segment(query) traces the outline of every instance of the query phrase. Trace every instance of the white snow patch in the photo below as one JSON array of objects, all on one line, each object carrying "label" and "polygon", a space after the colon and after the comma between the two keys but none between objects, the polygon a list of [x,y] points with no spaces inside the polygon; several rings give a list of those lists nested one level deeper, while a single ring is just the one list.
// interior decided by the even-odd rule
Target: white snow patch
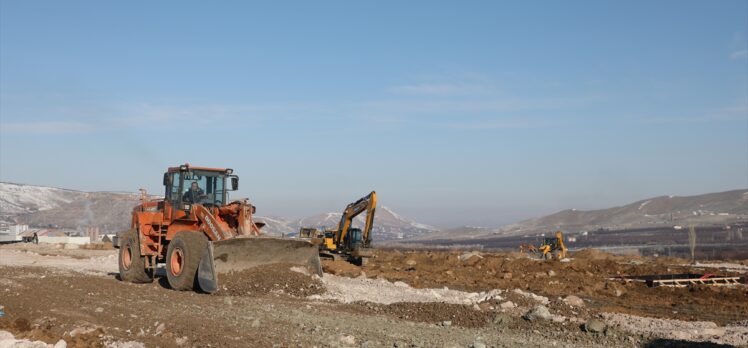
[{"label": "white snow patch", "polygon": [[387,212],[393,216],[396,219],[402,221],[406,221],[396,213],[387,207],[385,206],[380,206],[382,210],[386,211]]},{"label": "white snow patch", "polygon": [[640,205],[638,209],[639,210],[643,210],[641,209],[652,201],[650,200],[648,200],[646,201],[641,204]]},{"label": "white snow patch", "polygon": [[78,198],[83,197],[87,194],[84,192],[49,187],[28,185],[0,182],[0,211],[5,214],[18,214],[36,211],[40,211],[52,209],[58,207],[63,204],[69,203]]},{"label": "white snow patch", "polygon": [[501,296],[502,290],[497,289],[485,292],[465,292],[446,288],[438,289],[416,289],[405,283],[401,282],[393,283],[383,279],[353,278],[343,277],[330,274],[325,274],[322,278],[318,277],[322,282],[327,290],[324,294],[308,296],[309,299],[324,300],[332,300],[344,303],[350,303],[359,301],[383,304],[390,304],[400,302],[435,302],[471,305],[495,299],[502,300]]},{"label": "white snow patch", "polygon": [[433,231],[437,231],[438,230],[437,228],[433,226],[415,222],[412,222],[410,225],[416,228],[420,229],[424,229]]}]

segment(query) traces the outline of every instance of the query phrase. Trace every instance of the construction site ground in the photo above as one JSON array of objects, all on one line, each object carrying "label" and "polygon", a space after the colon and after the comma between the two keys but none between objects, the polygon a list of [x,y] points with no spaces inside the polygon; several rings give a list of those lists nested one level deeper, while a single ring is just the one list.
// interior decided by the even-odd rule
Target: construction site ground
[{"label": "construction site ground", "polygon": [[286,264],[270,265],[220,278],[222,289],[214,295],[171,290],[161,276],[149,284],[129,284],[117,280],[117,250],[73,249],[58,245],[5,244],[0,247],[0,346],[135,347],[544,347],[712,347],[748,345],[748,288],[744,285],[716,287],[649,288],[642,284],[608,279],[616,276],[691,273],[713,273],[746,277],[748,261],[689,265],[684,259],[623,257],[586,249],[563,261],[541,261],[534,255],[514,253],[489,253],[378,251],[366,266],[359,267],[343,262],[323,261],[325,274],[322,278],[306,275]]}]

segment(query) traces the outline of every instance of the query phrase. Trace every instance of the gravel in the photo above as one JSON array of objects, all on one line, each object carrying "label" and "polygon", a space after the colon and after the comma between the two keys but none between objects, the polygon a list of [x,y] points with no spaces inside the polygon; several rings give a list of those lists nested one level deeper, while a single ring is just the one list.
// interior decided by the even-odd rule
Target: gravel
[{"label": "gravel", "polygon": [[693,322],[671,319],[662,319],[643,317],[619,313],[602,313],[604,319],[608,325],[619,328],[632,333],[650,334],[659,337],[676,340],[701,341],[707,341],[719,344],[725,344],[739,346],[748,345],[748,323],[742,322],[731,325],[723,326],[719,326],[713,322],[703,321],[693,321]]}]

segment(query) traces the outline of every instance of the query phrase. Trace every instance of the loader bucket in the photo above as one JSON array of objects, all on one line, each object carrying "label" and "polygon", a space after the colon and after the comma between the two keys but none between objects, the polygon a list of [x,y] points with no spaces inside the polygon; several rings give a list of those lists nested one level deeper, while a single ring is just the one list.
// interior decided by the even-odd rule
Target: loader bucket
[{"label": "loader bucket", "polygon": [[307,241],[287,239],[257,237],[259,238],[235,238],[221,241],[209,242],[201,260],[197,273],[198,283],[202,291],[213,293],[219,289],[218,282],[221,274],[240,271],[267,264],[280,263],[289,263],[305,267],[310,274],[322,275],[322,269],[319,257],[319,247]]}]

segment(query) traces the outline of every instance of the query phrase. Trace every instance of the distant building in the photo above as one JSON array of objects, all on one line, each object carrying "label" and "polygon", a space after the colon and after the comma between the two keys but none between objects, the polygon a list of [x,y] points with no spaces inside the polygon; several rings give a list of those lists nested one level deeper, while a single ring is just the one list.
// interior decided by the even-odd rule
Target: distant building
[{"label": "distant building", "polygon": [[86,236],[90,238],[91,242],[96,242],[100,240],[99,234],[100,235],[99,227],[94,226],[90,226],[86,228]]},{"label": "distant building", "polygon": [[13,225],[9,227],[9,230],[11,234],[19,235],[20,234],[28,230],[29,228],[29,226],[24,224],[19,224],[21,225]]},{"label": "distant building", "polygon": [[0,242],[14,242],[21,241],[23,237],[24,233],[28,231],[28,225],[10,225],[0,231]]}]

